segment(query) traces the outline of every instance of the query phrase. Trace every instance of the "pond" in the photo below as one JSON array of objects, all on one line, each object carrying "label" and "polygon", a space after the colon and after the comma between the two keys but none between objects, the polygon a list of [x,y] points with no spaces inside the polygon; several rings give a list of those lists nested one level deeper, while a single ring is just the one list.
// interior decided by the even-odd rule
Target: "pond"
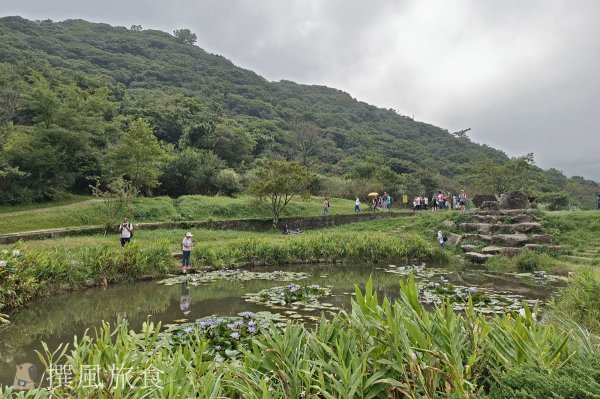
[{"label": "pond", "polygon": [[[482,313],[501,312],[507,310],[518,311],[523,301],[531,304],[544,302],[564,282],[552,276],[523,274],[497,274],[473,270],[452,270],[423,265],[318,265],[286,265],[284,273],[273,273],[283,267],[254,267],[250,273],[215,272],[211,274],[180,276],[161,281],[137,282],[65,294],[34,302],[9,316],[13,323],[0,329],[0,385],[13,385],[16,365],[30,363],[43,370],[35,351],[42,351],[41,341],[46,342],[52,350],[62,343],[72,342],[74,335],[81,336],[86,329],[92,329],[105,321],[115,324],[119,317],[126,318],[133,329],[138,329],[147,318],[165,325],[188,322],[211,315],[232,316],[245,311],[259,312],[268,310],[286,317],[310,321],[325,311],[326,315],[341,308],[348,309],[355,284],[363,287],[370,275],[380,298],[387,297],[392,300],[398,296],[400,279],[412,272],[421,283],[421,297],[424,302],[435,303],[449,296],[458,311],[465,307],[464,294],[479,294],[477,306]],[[286,306],[268,300],[264,304],[259,299],[269,297],[260,291],[291,284],[299,287],[316,285],[327,289],[321,291],[331,295],[319,299],[317,304]]]}]

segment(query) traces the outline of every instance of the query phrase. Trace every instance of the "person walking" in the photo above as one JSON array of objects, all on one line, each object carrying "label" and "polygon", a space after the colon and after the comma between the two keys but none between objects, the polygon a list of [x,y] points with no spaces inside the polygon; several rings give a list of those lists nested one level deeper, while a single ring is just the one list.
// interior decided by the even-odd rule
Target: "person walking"
[{"label": "person walking", "polygon": [[440,247],[443,248],[445,247],[445,243],[443,231],[439,230],[438,229],[437,236],[439,243]]},{"label": "person walking", "polygon": [[459,204],[461,212],[463,212],[464,214],[467,198],[466,194],[464,190],[461,190],[460,194],[459,195]]},{"label": "person walking", "polygon": [[361,212],[360,207],[360,201],[359,197],[356,197],[355,202],[354,210],[356,214]]},{"label": "person walking", "polygon": [[119,228],[120,234],[120,238],[121,246],[124,248],[125,244],[129,243],[133,235],[133,225],[129,222],[127,218],[124,218],[123,223],[120,224]]},{"label": "person walking", "polygon": [[194,246],[192,239],[193,235],[191,232],[187,232],[184,237],[181,244],[182,254],[182,270],[184,274],[191,268],[191,251]]},{"label": "person walking", "polygon": [[327,196],[324,200],[323,205],[323,215],[325,215],[329,214],[329,212],[330,204],[328,199]]}]

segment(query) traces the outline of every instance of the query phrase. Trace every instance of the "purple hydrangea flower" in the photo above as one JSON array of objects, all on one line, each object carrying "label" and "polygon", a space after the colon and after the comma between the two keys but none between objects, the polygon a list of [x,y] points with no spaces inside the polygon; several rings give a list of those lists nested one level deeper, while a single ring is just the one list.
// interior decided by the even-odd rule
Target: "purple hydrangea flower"
[{"label": "purple hydrangea flower", "polygon": [[240,333],[236,332],[234,332],[230,334],[230,337],[234,339],[239,339],[240,337]]},{"label": "purple hydrangea flower", "polygon": [[246,311],[239,313],[240,316],[246,318],[252,318],[254,315],[254,313],[249,311]]},{"label": "purple hydrangea flower", "polygon": [[189,326],[191,327],[186,327],[182,330],[188,333],[191,333],[193,331],[193,327]]},{"label": "purple hydrangea flower", "polygon": [[250,333],[254,333],[258,330],[255,327],[251,326],[249,327],[248,328],[248,332]]}]

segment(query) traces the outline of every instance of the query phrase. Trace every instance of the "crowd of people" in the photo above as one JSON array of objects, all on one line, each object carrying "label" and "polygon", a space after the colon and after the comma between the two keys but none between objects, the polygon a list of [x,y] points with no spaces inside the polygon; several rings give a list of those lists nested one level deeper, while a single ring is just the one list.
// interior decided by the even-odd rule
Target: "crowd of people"
[{"label": "crowd of people", "polygon": [[467,201],[466,191],[462,190],[458,196],[452,195],[449,191],[446,196],[440,191],[434,194],[430,197],[424,195],[416,196],[413,201],[413,207],[414,211],[431,209],[433,211],[448,209],[459,209],[464,213]]}]

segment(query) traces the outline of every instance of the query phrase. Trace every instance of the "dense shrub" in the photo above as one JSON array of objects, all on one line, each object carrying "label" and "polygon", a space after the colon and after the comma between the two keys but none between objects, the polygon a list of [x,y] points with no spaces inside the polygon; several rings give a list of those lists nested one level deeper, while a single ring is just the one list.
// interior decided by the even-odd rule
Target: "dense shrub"
[{"label": "dense shrub", "polygon": [[548,210],[555,211],[562,210],[566,208],[569,204],[569,196],[565,193],[546,193],[540,198],[540,202],[546,202],[548,205]]},{"label": "dense shrub", "polygon": [[585,356],[575,358],[560,369],[551,372],[542,368],[527,366],[499,374],[499,382],[491,388],[489,399],[600,399],[600,354],[596,353]]}]

